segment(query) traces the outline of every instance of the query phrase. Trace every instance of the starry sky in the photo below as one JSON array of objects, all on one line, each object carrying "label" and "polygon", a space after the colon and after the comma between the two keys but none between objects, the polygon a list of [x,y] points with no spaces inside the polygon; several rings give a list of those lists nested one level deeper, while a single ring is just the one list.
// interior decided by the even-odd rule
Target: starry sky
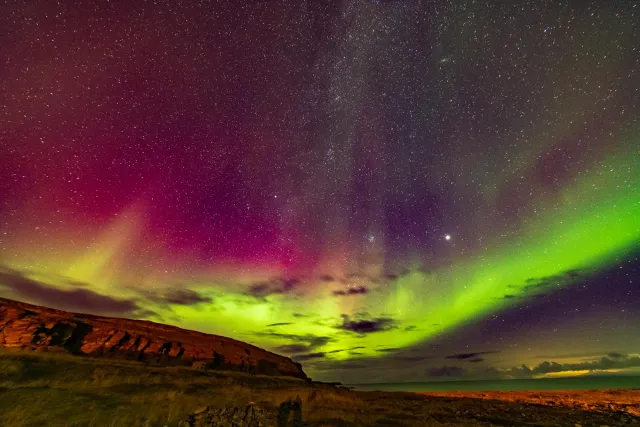
[{"label": "starry sky", "polygon": [[513,1],[509,2],[401,0],[85,1],[33,1],[0,4],[0,296],[72,311],[151,320],[240,339],[299,360],[314,379],[353,382],[532,377],[610,373],[640,374],[640,84],[640,3],[633,1]]}]

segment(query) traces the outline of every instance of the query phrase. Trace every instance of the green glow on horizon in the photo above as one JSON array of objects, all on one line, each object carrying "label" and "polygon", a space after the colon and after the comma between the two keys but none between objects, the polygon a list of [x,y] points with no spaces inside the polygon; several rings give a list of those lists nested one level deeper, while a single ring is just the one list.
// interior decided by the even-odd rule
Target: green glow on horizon
[{"label": "green glow on horizon", "polygon": [[[274,294],[259,300],[227,285],[205,280],[188,284],[203,295],[213,297],[213,304],[163,306],[151,301],[140,300],[141,307],[158,312],[162,317],[148,319],[177,324],[181,327],[234,337],[273,350],[289,341],[304,343],[304,337],[328,337],[328,343],[314,347],[314,352],[324,352],[329,359],[341,360],[354,358],[384,356],[379,348],[406,348],[506,307],[505,294],[527,295],[528,280],[557,276],[571,270],[597,271],[608,266],[640,242],[640,152],[614,154],[557,194],[553,202],[539,198],[538,214],[527,217],[516,236],[487,242],[486,249],[428,273],[415,270],[367,294],[348,298],[335,298],[328,289],[317,287],[296,298],[289,295]],[[120,268],[123,249],[130,235],[136,232],[136,217],[132,221],[118,220],[91,249],[70,266],[56,259],[42,271],[33,270],[31,276],[61,288],[70,288],[63,280],[51,281],[55,275],[91,284],[96,291],[121,298],[139,298],[132,288],[111,288],[112,275],[104,275],[111,267]],[[360,335],[339,328],[344,313],[356,321],[360,312],[367,312],[373,318],[391,318],[397,323],[391,329]],[[158,283],[156,277],[142,279],[142,284]],[[288,323],[284,328],[267,326],[275,323]],[[364,346],[355,354],[344,350]],[[558,280],[558,287],[568,284],[569,280]],[[12,263],[14,268],[24,268],[18,263]],[[287,336],[297,336],[297,341]]]},{"label": "green glow on horizon", "polygon": [[[292,318],[291,314],[299,310],[298,305],[281,296],[273,296],[265,303],[241,308],[221,298],[217,302],[224,308],[222,313],[199,311],[189,307],[180,307],[177,311],[188,323],[201,329],[214,325],[228,333],[264,329],[270,315],[274,322],[292,322],[286,328],[286,334],[327,336],[332,338],[331,342],[315,350],[326,353],[362,345],[357,354],[341,351],[330,354],[330,358],[340,360],[358,357],[384,356],[376,347],[403,348],[416,344],[491,312],[497,312],[507,304],[503,296],[510,293],[523,295],[529,279],[538,279],[561,275],[570,270],[596,271],[606,267],[615,259],[640,241],[640,183],[639,174],[640,154],[615,156],[559,195],[556,209],[547,209],[523,228],[516,239],[498,244],[485,252],[428,274],[414,270],[375,294],[367,295],[347,309],[345,302],[329,296],[314,298],[306,303],[309,312],[318,314],[320,318]],[[340,314],[367,311],[373,317],[391,317],[400,323],[397,328],[361,336],[334,328],[340,324]],[[281,340],[246,333],[242,338],[266,346],[282,344]],[[557,286],[566,285],[570,280],[560,279]],[[413,325],[416,329],[404,330],[407,325]]]}]

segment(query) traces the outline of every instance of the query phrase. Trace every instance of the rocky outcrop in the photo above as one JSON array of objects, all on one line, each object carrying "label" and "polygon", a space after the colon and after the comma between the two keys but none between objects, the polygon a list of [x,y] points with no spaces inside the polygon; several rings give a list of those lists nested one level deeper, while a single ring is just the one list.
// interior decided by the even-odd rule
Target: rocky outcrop
[{"label": "rocky outcrop", "polygon": [[273,427],[277,425],[277,419],[275,413],[253,405],[249,405],[246,407],[239,407],[215,409],[207,407],[201,408],[197,410],[181,423],[179,427]]},{"label": "rocky outcrop", "polygon": [[299,396],[294,400],[290,399],[282,403],[278,408],[277,413],[260,407],[252,403],[245,407],[217,408],[204,407],[197,410],[192,414],[188,416],[186,420],[180,423],[180,427],[276,427],[303,427],[302,414],[302,403]]},{"label": "rocky outcrop", "polygon": [[225,337],[192,331],[153,322],[71,313],[0,298],[0,347],[40,351],[59,351],[88,356],[125,358],[157,365],[190,365],[195,361],[205,361],[210,369],[238,370],[257,374],[289,376],[303,379],[307,378],[300,365],[289,358],[275,354],[249,344]]}]

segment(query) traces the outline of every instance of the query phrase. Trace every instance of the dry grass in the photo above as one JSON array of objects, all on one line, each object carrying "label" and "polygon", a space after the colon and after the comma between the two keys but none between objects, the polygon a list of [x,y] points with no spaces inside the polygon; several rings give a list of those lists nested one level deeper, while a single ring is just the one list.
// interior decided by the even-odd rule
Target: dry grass
[{"label": "dry grass", "polygon": [[293,378],[260,376],[231,372],[197,372],[188,368],[174,367],[149,367],[135,362],[100,360],[55,354],[32,354],[0,353],[0,425],[5,426],[174,426],[196,408],[207,405],[215,407],[245,405],[252,401],[268,407],[275,407],[285,400],[300,396],[303,402],[303,415],[313,418],[343,415],[357,406],[355,394],[328,386],[314,385]]},{"label": "dry grass", "polygon": [[352,392],[347,390],[285,377],[272,377],[217,371],[202,373],[187,368],[171,367],[150,367],[134,362],[81,358],[63,354],[0,353],[0,427],[50,426],[97,427],[174,427],[198,407],[244,406],[251,401],[275,410],[282,401],[300,396],[306,427],[337,426],[347,427],[360,426],[502,426],[615,425],[640,424],[640,419],[627,412],[594,410],[563,405],[552,407],[519,402],[508,402],[465,397],[429,397],[413,393]]}]

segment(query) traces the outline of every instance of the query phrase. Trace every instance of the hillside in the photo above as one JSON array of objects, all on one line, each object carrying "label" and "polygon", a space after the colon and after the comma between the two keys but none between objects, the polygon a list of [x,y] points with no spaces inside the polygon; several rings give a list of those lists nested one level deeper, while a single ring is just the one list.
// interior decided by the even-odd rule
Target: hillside
[{"label": "hillside", "polygon": [[308,378],[300,365],[289,358],[275,354],[249,344],[225,337],[197,332],[152,322],[72,313],[0,298],[0,348],[31,350],[45,352],[65,352],[78,355],[107,358],[119,358],[144,362],[155,365],[190,365],[195,361],[205,361],[210,368],[241,371],[255,374],[289,376],[304,379]]},{"label": "hillside", "polygon": [[[640,390],[614,390],[598,395],[588,391],[546,393],[544,405],[517,401],[496,400],[492,397],[427,396],[415,393],[359,392],[289,377],[266,376],[224,371],[199,372],[185,367],[155,367],[122,360],[80,357],[56,353],[10,352],[0,350],[0,426],[23,427],[200,427],[245,426],[312,427],[409,426],[413,427],[566,426],[615,426],[640,425],[640,417],[634,416],[629,402],[640,402]],[[282,406],[291,408],[289,421],[280,422]],[[575,402],[582,396],[587,404],[573,405],[566,399],[569,394]],[[246,422],[250,412],[254,422]]]}]

